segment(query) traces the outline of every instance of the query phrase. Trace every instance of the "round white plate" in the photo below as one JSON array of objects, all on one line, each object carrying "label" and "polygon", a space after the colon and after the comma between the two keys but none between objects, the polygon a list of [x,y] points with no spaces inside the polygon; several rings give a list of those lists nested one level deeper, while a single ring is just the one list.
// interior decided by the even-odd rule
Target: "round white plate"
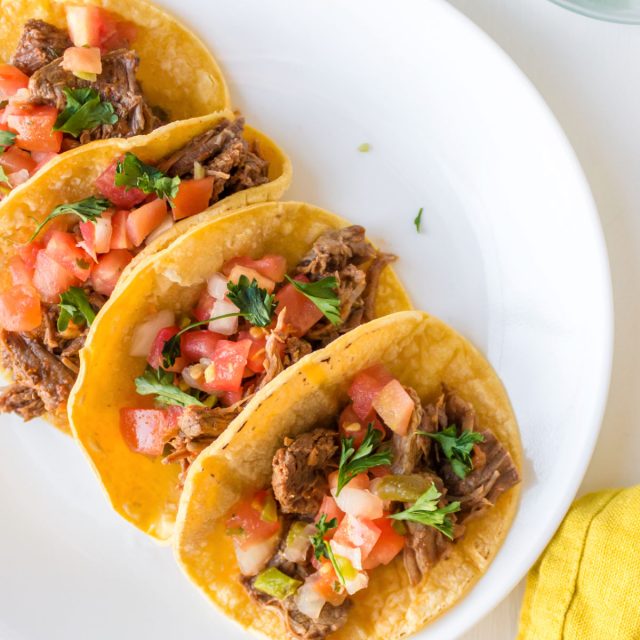
[{"label": "round white plate", "polygon": [[[291,154],[296,176],[289,196],[325,206],[367,226],[373,240],[401,256],[397,267],[417,305],[443,318],[474,341],[487,355],[505,383],[520,422],[525,453],[524,490],[520,510],[504,546],[485,576],[461,603],[419,635],[423,640],[455,638],[496,605],[522,577],[553,533],[579,485],[595,442],[607,393],[612,341],[612,312],[607,259],[597,216],[587,183],[562,131],[531,84],[498,47],[450,6],[438,0],[416,0],[393,4],[385,0],[247,0],[243,3],[163,0],[163,4],[196,29],[216,53],[226,71],[233,97],[250,122],[272,135]],[[106,639],[244,638],[247,634],[221,617],[180,573],[168,549],[157,546],[110,511],[89,468],[72,441],[42,423],[25,424],[3,416],[0,433],[3,463],[0,469],[0,637],[7,640]],[[424,208],[422,231],[418,234],[412,223],[420,207]],[[365,141],[372,147],[367,154],[357,150]]]}]

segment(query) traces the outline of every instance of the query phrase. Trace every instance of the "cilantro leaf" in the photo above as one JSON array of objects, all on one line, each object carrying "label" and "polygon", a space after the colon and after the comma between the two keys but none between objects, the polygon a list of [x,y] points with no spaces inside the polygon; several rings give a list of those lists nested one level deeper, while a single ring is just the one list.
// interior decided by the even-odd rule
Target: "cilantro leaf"
[{"label": "cilantro leaf", "polygon": [[437,489],[433,482],[430,487],[420,496],[412,506],[405,510],[388,516],[390,519],[409,521],[418,523],[433,527],[450,539],[453,539],[453,522],[447,515],[454,513],[460,510],[460,502],[452,502],[444,507],[438,509],[438,502],[442,495]]},{"label": "cilantro leaf", "polygon": [[373,423],[369,423],[365,437],[356,451],[353,446],[353,438],[341,438],[341,453],[339,465],[336,495],[357,475],[373,467],[391,464],[392,453],[389,449],[373,453],[374,449],[379,445],[382,438],[380,431],[373,428]]},{"label": "cilantro leaf", "polygon": [[6,184],[10,187],[11,185],[3,167],[0,164],[0,184]]},{"label": "cilantro leaf", "polygon": [[108,199],[92,196],[76,202],[58,205],[37,227],[29,242],[33,241],[38,235],[44,226],[53,219],[59,216],[70,214],[76,215],[84,222],[95,222],[97,218],[101,216],[101,214],[112,206]]},{"label": "cilantro leaf", "polygon": [[66,330],[71,319],[77,325],[85,323],[90,327],[96,315],[90,303],[84,290],[78,287],[71,287],[67,291],[61,294],[59,306],[60,310],[57,322],[57,327],[58,331],[62,332]]},{"label": "cilantro leaf", "polygon": [[145,193],[155,193],[160,199],[165,197],[171,200],[176,197],[181,179],[177,176],[172,178],[167,176],[161,171],[155,167],[144,163],[134,154],[127,152],[122,160],[118,161],[116,166],[115,185],[130,188],[136,188]]},{"label": "cilantro leaf", "polygon": [[316,306],[333,325],[337,325],[341,323],[340,308],[340,302],[337,292],[337,279],[333,276],[328,276],[314,282],[307,283],[295,280],[286,275],[287,280],[301,293],[314,303]]},{"label": "cilantro leaf", "polygon": [[337,562],[329,543],[324,537],[329,530],[337,527],[337,519],[333,518],[327,522],[326,519],[326,514],[323,513],[316,525],[316,533],[310,538],[314,551],[315,558],[319,560],[324,557],[329,559],[341,584],[345,586],[345,580],[341,570]]},{"label": "cilantro leaf", "polygon": [[89,88],[70,89],[64,86],[63,91],[66,97],[66,107],[59,115],[52,130],[65,132],[76,138],[85,130],[90,130],[99,125],[107,124],[114,125],[118,120],[118,116],[115,112],[113,104],[107,101],[102,101],[97,90]]},{"label": "cilantro leaf", "polygon": [[423,212],[423,208],[421,207],[418,212],[417,216],[414,220],[414,224],[418,233],[421,231],[421,224]]},{"label": "cilantro leaf", "polygon": [[439,443],[446,458],[450,461],[452,469],[456,475],[462,479],[473,469],[473,463],[470,455],[475,443],[484,441],[484,436],[480,433],[463,430],[458,437],[456,425],[452,425],[447,428],[439,432],[433,433],[418,431],[417,433],[427,436],[431,438]]},{"label": "cilantro leaf", "polygon": [[10,131],[0,130],[0,154],[4,153],[8,147],[14,144],[16,138],[16,134]]},{"label": "cilantro leaf", "polygon": [[227,297],[232,302],[240,309],[240,314],[244,317],[248,319],[251,324],[258,327],[267,327],[271,322],[276,303],[274,294],[269,294],[267,290],[259,287],[257,282],[254,278],[250,283],[247,276],[241,275],[237,284],[230,282],[227,283],[228,292]]},{"label": "cilantro leaf", "polygon": [[139,395],[156,395],[155,399],[158,404],[184,406],[195,405],[204,406],[203,402],[183,391],[173,384],[173,374],[164,371],[160,369],[156,370],[147,365],[144,374],[135,379],[136,390]]}]

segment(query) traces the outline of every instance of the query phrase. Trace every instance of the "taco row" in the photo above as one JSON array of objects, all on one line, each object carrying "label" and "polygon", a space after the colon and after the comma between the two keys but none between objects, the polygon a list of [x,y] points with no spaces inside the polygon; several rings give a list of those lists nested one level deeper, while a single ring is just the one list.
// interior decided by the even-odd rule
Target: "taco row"
[{"label": "taco row", "polygon": [[[404,638],[452,606],[484,572],[507,532],[518,504],[521,455],[517,423],[501,383],[482,355],[451,328],[425,313],[415,311],[390,265],[397,258],[374,247],[363,228],[307,203],[278,201],[291,182],[290,160],[271,140],[228,109],[227,88],[215,62],[194,35],[152,5],[109,0],[102,5],[16,1],[1,17],[0,96],[8,102],[0,114],[0,179],[6,187],[0,213],[0,357],[11,383],[0,395],[0,411],[16,413],[26,420],[39,416],[72,433],[88,457],[116,512],[159,541],[172,541],[183,569],[217,606],[242,625],[275,638]],[[40,123],[34,143],[25,122]],[[186,67],[199,70],[196,78],[183,75]]]}]

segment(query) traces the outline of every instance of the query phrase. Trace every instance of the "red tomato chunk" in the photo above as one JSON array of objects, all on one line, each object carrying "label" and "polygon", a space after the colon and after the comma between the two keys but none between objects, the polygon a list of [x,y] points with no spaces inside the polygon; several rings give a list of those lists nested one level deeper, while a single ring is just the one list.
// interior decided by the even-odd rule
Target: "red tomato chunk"
[{"label": "red tomato chunk", "polygon": [[145,454],[151,456],[157,456],[162,454],[165,443],[178,432],[174,413],[168,413],[164,410],[152,409],[120,408],[120,427],[121,433],[127,445],[133,452]]}]

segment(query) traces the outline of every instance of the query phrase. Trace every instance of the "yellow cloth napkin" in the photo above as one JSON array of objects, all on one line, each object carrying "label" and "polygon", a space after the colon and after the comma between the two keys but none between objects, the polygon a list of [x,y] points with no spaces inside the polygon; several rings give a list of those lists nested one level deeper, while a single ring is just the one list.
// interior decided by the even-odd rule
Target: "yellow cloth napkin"
[{"label": "yellow cloth napkin", "polygon": [[559,529],[541,557],[529,573],[520,621],[519,640],[640,640],[640,486],[627,489],[604,491],[587,495],[575,502]]}]

